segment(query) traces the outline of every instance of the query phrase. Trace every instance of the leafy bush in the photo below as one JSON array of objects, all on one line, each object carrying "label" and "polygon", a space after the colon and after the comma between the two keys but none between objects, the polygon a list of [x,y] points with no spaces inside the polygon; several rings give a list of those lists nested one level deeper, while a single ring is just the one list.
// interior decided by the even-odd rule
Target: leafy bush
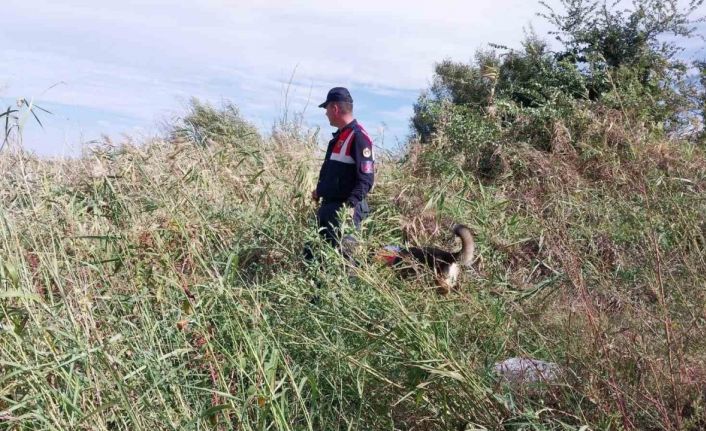
[{"label": "leafy bush", "polygon": [[[519,51],[492,44],[497,51],[479,51],[471,64],[443,61],[436,66],[434,84],[416,102],[411,123],[417,138],[423,143],[430,143],[436,134],[447,135],[444,103],[466,107],[469,126],[476,122],[475,113],[499,119],[504,129],[514,129],[514,138],[527,141],[538,148],[549,150],[552,130],[557,122],[564,124],[575,139],[579,139],[584,125],[574,117],[585,117],[580,110],[603,109],[620,111],[631,127],[644,125],[649,131],[659,134],[679,134],[692,127],[695,113],[700,109],[697,84],[688,75],[687,64],[676,56],[682,51],[675,42],[663,40],[664,35],[676,37],[692,37],[696,34],[693,25],[704,20],[690,18],[703,1],[692,1],[681,10],[676,1],[639,0],[633,4],[634,10],[616,10],[599,1],[563,0],[561,13],[545,4],[547,12],[542,15],[558,29],[553,32],[561,46],[560,52],[549,52],[546,43],[533,33],[528,34]],[[527,134],[518,133],[528,117],[533,127],[525,128]]]}]

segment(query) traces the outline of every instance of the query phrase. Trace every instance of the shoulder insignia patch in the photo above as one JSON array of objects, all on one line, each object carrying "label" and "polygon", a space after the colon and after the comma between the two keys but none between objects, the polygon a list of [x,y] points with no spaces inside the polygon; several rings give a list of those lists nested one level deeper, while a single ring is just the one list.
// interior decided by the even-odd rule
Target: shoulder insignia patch
[{"label": "shoulder insignia patch", "polygon": [[361,169],[362,173],[369,174],[373,173],[374,168],[372,167],[374,166],[372,161],[365,161],[361,163]]}]

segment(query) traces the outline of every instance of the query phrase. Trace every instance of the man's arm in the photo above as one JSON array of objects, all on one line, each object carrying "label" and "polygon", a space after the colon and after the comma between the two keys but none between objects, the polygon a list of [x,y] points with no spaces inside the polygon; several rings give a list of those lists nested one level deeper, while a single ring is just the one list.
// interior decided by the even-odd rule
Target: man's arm
[{"label": "man's arm", "polygon": [[353,207],[364,199],[374,184],[374,157],[373,153],[372,142],[369,138],[366,133],[356,131],[353,142],[353,151],[351,151],[356,163],[356,179],[354,187],[348,200],[348,204]]}]

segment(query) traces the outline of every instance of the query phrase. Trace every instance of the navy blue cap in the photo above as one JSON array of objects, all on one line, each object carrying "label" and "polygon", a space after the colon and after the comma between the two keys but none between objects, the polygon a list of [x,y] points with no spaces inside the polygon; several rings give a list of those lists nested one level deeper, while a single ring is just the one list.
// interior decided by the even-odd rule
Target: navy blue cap
[{"label": "navy blue cap", "polygon": [[325,102],[319,105],[320,108],[325,108],[329,102],[344,102],[353,103],[353,100],[349,92],[346,88],[342,87],[335,87],[328,91],[327,97]]}]

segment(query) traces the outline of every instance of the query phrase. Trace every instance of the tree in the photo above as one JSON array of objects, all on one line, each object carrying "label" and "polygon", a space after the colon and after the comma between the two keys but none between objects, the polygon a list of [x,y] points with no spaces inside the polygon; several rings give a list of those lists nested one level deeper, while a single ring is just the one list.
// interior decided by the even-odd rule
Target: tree
[{"label": "tree", "polygon": [[687,64],[679,57],[683,50],[678,44],[682,38],[696,37],[696,24],[704,21],[704,17],[691,18],[705,0],[690,0],[686,6],[680,7],[677,0],[633,0],[631,8],[618,9],[619,1],[610,3],[600,0],[561,0],[560,7],[555,9],[540,0],[545,12],[538,14],[554,25],[555,30],[549,33],[561,44],[557,52],[552,52],[545,41],[532,32],[526,36],[521,49],[515,50],[496,45],[490,45],[498,51],[478,52],[474,61],[467,64],[446,60],[436,65],[433,86],[419,98],[414,108],[412,127],[422,142],[427,142],[439,126],[442,102],[468,107],[468,112],[495,112],[489,107],[499,100],[521,109],[543,109],[547,112],[560,112],[572,104],[571,100],[590,100],[621,111],[641,123],[653,126],[654,130],[677,131],[689,123],[695,112],[693,83],[689,80]]},{"label": "tree", "polygon": [[[633,65],[642,63],[645,57],[659,57],[669,60],[674,60],[675,56],[684,49],[676,44],[677,37],[694,37],[697,22],[703,22],[704,18],[690,19],[694,12],[702,5],[704,0],[690,0],[686,8],[680,8],[677,0],[633,0],[633,10],[615,10],[620,1],[616,0],[609,6],[606,1],[592,0],[560,0],[564,9],[563,14],[540,0],[547,12],[538,14],[546,19],[558,29],[551,32],[564,47],[562,56],[570,57],[575,61],[584,63],[594,61],[597,56],[609,67],[617,68],[624,64]],[[666,41],[662,37],[668,35],[675,36],[675,41]]]}]

